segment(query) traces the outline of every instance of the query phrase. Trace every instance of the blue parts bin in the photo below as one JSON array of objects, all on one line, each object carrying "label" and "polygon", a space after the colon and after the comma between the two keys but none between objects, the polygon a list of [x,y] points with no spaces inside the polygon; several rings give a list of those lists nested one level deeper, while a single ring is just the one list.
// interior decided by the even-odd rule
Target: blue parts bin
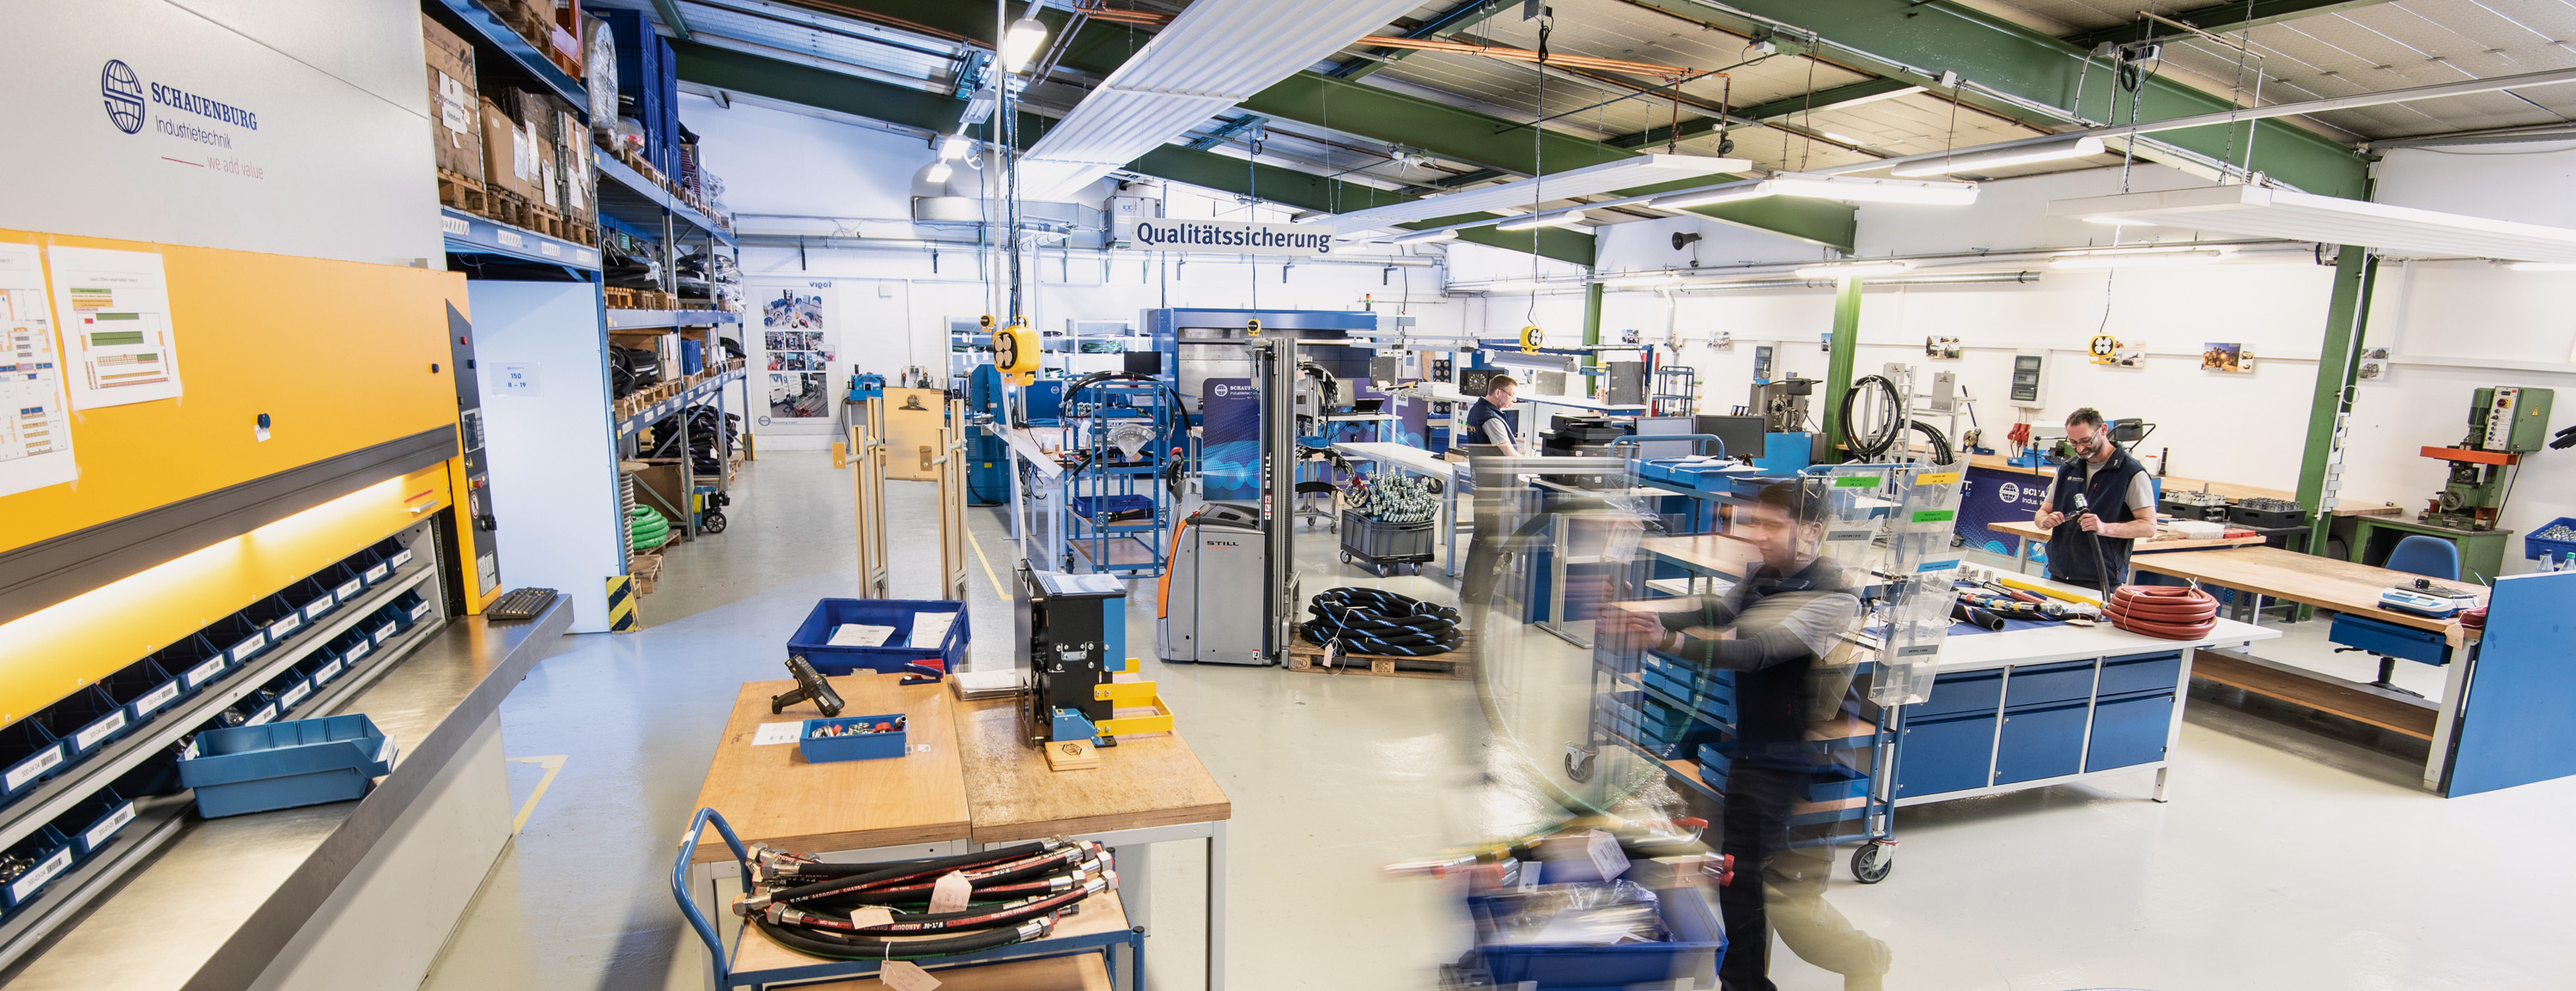
[{"label": "blue parts bin", "polygon": [[396,751],[395,742],[361,713],[324,718],[215,729],[199,733],[177,765],[182,784],[195,789],[200,815],[212,818],[356,799],[364,795],[373,778],[390,773]]},{"label": "blue parts bin", "polygon": [[[971,631],[964,601],[946,600],[872,600],[827,598],[820,601],[788,639],[787,654],[804,656],[822,675],[850,675],[862,669],[882,673],[899,671],[907,664],[922,663],[948,671],[958,670],[965,660]],[[910,644],[916,613],[956,613],[956,617],[937,645],[861,647],[829,645],[833,631],[842,624],[861,624],[893,627],[888,644]]]},{"label": "blue parts bin", "polygon": [[902,713],[803,720],[798,743],[800,752],[809,763],[817,763],[902,757],[906,753],[908,736],[905,717]]}]

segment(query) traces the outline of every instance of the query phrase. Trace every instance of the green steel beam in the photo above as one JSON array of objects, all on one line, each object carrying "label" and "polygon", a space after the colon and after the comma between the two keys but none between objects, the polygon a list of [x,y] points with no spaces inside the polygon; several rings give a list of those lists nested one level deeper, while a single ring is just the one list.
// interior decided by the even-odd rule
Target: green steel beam
[{"label": "green steel beam", "polygon": [[2322,500],[2337,441],[2336,426],[2352,408],[2359,360],[2376,273],[2376,260],[2363,248],[2346,245],[2338,256],[2301,463],[2297,499],[2312,515],[2308,549],[2310,554],[2324,554],[2332,517],[2324,515]]},{"label": "green steel beam", "polygon": [[[1822,110],[1837,104],[1912,88],[1913,84],[1891,79],[1871,79],[1817,91],[1812,94],[1786,98],[1733,110],[1730,115],[1740,120],[1765,121],[1793,116],[1812,108]],[[1675,128],[1665,126],[1612,138],[1607,143],[1621,147],[1634,148],[1667,142]],[[1713,132],[1719,128],[1721,120],[1713,115],[1680,122],[1678,139],[1686,139]]]},{"label": "green steel beam", "polygon": [[[1601,344],[1601,323],[1605,286],[1599,282],[1592,282],[1587,285],[1583,320],[1582,343],[1588,347]],[[1599,367],[1597,353],[1587,350],[1582,358],[1582,368],[1587,377],[1595,374]]]},{"label": "green steel beam", "polygon": [[[2164,15],[2218,35],[2293,20],[2379,5],[2390,0],[2254,0],[2250,2],[2221,2],[2185,10],[2160,12]],[[2178,28],[2142,19],[2136,22],[2067,36],[2063,40],[2087,51],[2105,43],[2117,45],[2157,38],[2184,35]]]},{"label": "green steel beam", "polygon": [[[1625,0],[1685,20],[1741,34],[1770,29],[1775,21],[1818,32],[1823,39],[1814,54],[1832,64],[1916,85],[1940,86],[1939,73],[1955,70],[1964,80],[2013,98],[2001,100],[1970,88],[1959,96],[1968,105],[2050,130],[2063,129],[2065,122],[2012,101],[2073,110],[2089,120],[2113,120],[2111,71],[2082,48],[1946,0],[1730,0],[1724,8],[1703,0]],[[2364,164],[2356,150],[2295,125],[2276,121],[2255,145],[2251,168],[2314,193],[2359,198],[2367,182]],[[2168,78],[2155,77],[2141,88],[2138,120],[2148,121],[2227,110],[2223,99]],[[2156,134],[2156,139],[2212,158],[2241,157],[2248,138],[2224,124]],[[2131,114],[2123,99],[2116,119],[2126,121]],[[1795,33],[1783,33],[1781,41],[1796,43]]]},{"label": "green steel beam", "polygon": [[1830,462],[1839,463],[1844,457],[1838,445],[1843,432],[1840,409],[1844,395],[1850,390],[1855,364],[1863,278],[1846,278],[1838,281],[1829,347],[1829,363],[1825,381],[1821,428],[1825,438],[1825,457]]},{"label": "green steel beam", "polygon": [[672,39],[678,77],[722,90],[754,95],[944,133],[955,130],[965,102],[943,94],[933,93],[701,43]]}]

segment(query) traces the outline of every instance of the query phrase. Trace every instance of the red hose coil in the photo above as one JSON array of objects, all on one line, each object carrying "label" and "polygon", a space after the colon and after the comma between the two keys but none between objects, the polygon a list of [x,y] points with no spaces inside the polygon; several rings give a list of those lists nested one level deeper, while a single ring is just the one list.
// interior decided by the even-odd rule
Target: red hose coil
[{"label": "red hose coil", "polygon": [[2214,597],[2196,588],[2173,586],[2150,586],[2126,585],[2116,590],[2103,609],[2116,628],[2143,635],[2172,639],[2195,639],[2209,633],[2216,624],[2217,603]]}]

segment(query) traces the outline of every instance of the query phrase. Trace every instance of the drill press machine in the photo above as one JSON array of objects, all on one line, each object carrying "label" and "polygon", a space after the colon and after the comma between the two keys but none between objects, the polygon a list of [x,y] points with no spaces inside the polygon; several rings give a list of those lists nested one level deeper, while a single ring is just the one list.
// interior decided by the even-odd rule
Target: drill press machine
[{"label": "drill press machine", "polygon": [[2449,463],[2449,477],[2442,491],[2432,498],[2419,520],[2428,525],[2471,531],[2494,529],[2498,513],[2507,498],[2521,456],[2540,450],[2549,437],[2548,425],[2554,393],[2547,389],[2500,386],[2476,389],[2468,417],[2468,432],[2462,443],[2453,447],[2422,447],[2422,456]]}]

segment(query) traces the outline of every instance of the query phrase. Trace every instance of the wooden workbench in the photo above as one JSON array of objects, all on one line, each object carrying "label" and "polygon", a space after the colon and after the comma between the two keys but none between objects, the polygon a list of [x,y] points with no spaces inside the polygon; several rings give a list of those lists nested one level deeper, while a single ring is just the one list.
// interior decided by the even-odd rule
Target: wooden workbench
[{"label": "wooden workbench", "polygon": [[[2158,481],[2165,492],[2186,491],[2207,491],[2233,499],[2266,498],[2297,501],[2296,492],[2229,483],[2172,476],[2159,476]],[[2054,480],[2056,466],[2025,467],[2010,465],[2006,457],[1999,455],[1971,455],[1969,460],[1971,467]],[[2369,506],[2355,505],[2336,508],[2331,514],[2339,516],[2375,515],[2400,515],[2405,511],[2400,507],[2392,505]]]},{"label": "wooden workbench", "polygon": [[[2389,623],[2440,633],[2456,650],[2474,638],[2456,619],[2439,619],[2379,608],[2379,593],[2392,586],[2409,583],[2421,576],[2361,564],[2267,547],[2250,546],[2241,548],[2142,555],[2132,558],[2133,570],[2167,575],[2318,607],[2328,612],[2347,613]],[[2443,582],[2447,586],[2481,591],[2476,604],[2485,605],[2485,592],[2460,582]]]},{"label": "wooden workbench", "polygon": [[[2266,543],[2267,538],[2258,535],[2232,538],[2208,539],[2190,539],[2174,535],[2172,531],[2160,529],[2156,538],[2135,543],[2132,549],[2133,553],[2166,552],[2249,546]],[[2029,540],[2047,541],[2051,532],[2027,521],[1989,523],[1987,529]]]},{"label": "wooden workbench", "polygon": [[[743,683],[696,803],[723,813],[745,843],[765,842],[794,851],[821,853],[965,840],[970,835],[968,798],[955,725],[957,703],[944,682],[902,687],[896,675],[859,674],[828,679],[845,702],[844,715],[906,714],[907,740],[916,749],[902,758],[809,764],[795,744],[752,745],[760,725],[820,717],[811,700],[772,715],[769,699],[796,687],[792,679]],[[692,859],[700,864],[731,859],[721,839],[710,833],[702,838]]]},{"label": "wooden workbench", "polygon": [[957,747],[964,755],[964,788],[970,807],[972,838],[978,844],[1012,843],[1056,835],[1082,835],[1227,820],[1232,805],[1179,732],[1118,736],[1117,746],[1099,751],[1101,765],[1095,769],[1058,772],[1049,769],[1042,753],[1021,741],[1017,700],[997,699],[958,704]]}]

